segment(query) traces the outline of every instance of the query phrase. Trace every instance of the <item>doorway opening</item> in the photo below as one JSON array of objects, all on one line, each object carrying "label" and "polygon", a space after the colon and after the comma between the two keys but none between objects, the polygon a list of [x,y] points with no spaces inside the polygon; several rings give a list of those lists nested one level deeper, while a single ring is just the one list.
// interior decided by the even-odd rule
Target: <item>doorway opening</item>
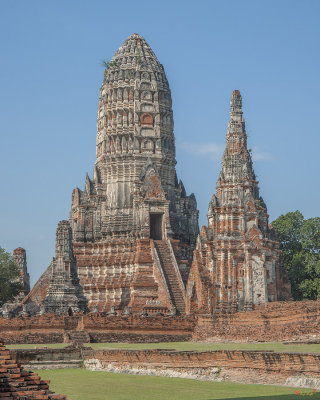
[{"label": "doorway opening", "polygon": [[150,213],[150,238],[156,240],[162,240],[162,220],[163,214],[152,213],[151,215]]}]

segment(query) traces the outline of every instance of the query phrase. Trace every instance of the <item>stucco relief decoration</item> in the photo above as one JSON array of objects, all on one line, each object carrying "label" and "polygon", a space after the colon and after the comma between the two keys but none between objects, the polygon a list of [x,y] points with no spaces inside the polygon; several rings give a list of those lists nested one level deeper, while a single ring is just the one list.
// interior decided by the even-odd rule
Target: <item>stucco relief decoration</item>
[{"label": "stucco relief decoration", "polygon": [[154,169],[151,169],[147,172],[143,186],[144,198],[147,199],[154,199],[165,200],[165,195],[161,185],[161,182],[159,176],[155,171]]},{"label": "stucco relief decoration", "polygon": [[140,116],[140,121],[141,125],[148,125],[152,126],[153,124],[153,119],[152,115],[148,113],[145,113]]}]

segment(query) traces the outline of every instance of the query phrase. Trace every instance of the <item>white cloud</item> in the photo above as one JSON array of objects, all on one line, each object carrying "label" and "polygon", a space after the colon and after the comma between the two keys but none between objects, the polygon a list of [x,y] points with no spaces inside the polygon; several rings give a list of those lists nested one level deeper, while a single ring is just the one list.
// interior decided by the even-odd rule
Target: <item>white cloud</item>
[{"label": "white cloud", "polygon": [[221,161],[222,156],[224,148],[224,145],[220,144],[212,143],[192,143],[184,142],[180,144],[180,147],[189,153],[198,156],[207,156],[214,160],[215,161]]},{"label": "white cloud", "polygon": [[258,147],[254,147],[252,150],[252,157],[253,161],[258,161],[256,162],[263,161],[270,161],[274,159],[273,155],[267,152],[261,151]]},{"label": "white cloud", "polygon": [[[197,156],[207,156],[212,160],[220,162],[222,158],[223,152],[226,144],[208,143],[197,143],[183,142],[178,146],[190,154]],[[254,162],[266,161],[270,161],[274,159],[273,155],[265,151],[261,151],[257,146],[252,149],[252,158]]]}]

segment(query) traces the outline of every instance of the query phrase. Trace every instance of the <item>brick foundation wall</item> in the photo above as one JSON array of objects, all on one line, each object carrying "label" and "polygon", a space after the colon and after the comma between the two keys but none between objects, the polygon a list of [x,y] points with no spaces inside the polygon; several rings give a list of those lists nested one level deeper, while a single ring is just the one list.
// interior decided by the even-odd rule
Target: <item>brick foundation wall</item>
[{"label": "brick foundation wall", "polygon": [[85,360],[95,359],[99,360],[100,364],[106,366],[110,364],[134,367],[163,368],[161,369],[172,368],[209,368],[216,367],[244,369],[252,369],[265,372],[280,373],[288,376],[295,374],[311,374],[309,375],[320,377],[320,354],[278,353],[270,351],[230,351],[224,350],[205,352],[196,352],[186,351],[182,352],[159,350],[92,350],[85,353]]},{"label": "brick foundation wall", "polygon": [[50,314],[33,317],[22,317],[11,319],[0,318],[0,337],[6,344],[23,343],[32,343],[36,344],[45,343],[61,343],[68,341],[67,336],[68,332],[73,331],[85,331],[89,336],[91,342],[117,342],[121,341],[128,342],[151,342],[174,341],[183,341],[190,340],[195,324],[195,318],[191,316],[187,317],[169,317],[155,316],[146,318],[141,316],[115,317],[96,313],[94,314],[65,316]]},{"label": "brick foundation wall", "polygon": [[318,341],[320,337],[320,301],[305,301],[301,302],[280,302],[268,303],[252,311],[229,314],[222,314],[176,317],[164,317],[160,316],[144,317],[136,315],[131,315],[127,317],[115,316],[109,316],[102,313],[80,314],[72,316],[65,316],[50,314],[34,317],[18,317],[11,320],[0,317],[0,338],[8,344],[19,343],[60,343],[67,341],[66,336],[70,331],[85,331],[93,342],[157,342],[195,340],[203,340],[210,339],[215,340],[248,341],[288,341],[298,339],[308,335],[315,335]]},{"label": "brick foundation wall", "polygon": [[134,368],[191,369],[200,368],[204,369],[217,367],[231,369],[250,369],[259,372],[281,373],[282,375],[289,376],[296,374],[311,375],[316,377],[320,377],[320,354],[264,351],[234,350],[223,350],[199,352],[193,351],[155,350],[94,350],[90,348],[75,348],[71,346],[63,349],[19,349],[10,351],[13,359],[23,365],[30,363],[32,361],[65,361],[84,358],[86,362],[92,360],[99,360],[101,366],[106,366],[112,364],[116,366],[125,366]]},{"label": "brick foundation wall", "polygon": [[222,340],[244,340],[267,341],[283,341],[296,339],[304,335],[308,335],[315,334],[319,339],[320,331],[320,301],[307,301],[295,302],[280,302],[268,303],[252,311],[244,312],[239,312],[232,314],[200,315],[193,334],[193,339],[200,340],[211,338],[218,338]]}]

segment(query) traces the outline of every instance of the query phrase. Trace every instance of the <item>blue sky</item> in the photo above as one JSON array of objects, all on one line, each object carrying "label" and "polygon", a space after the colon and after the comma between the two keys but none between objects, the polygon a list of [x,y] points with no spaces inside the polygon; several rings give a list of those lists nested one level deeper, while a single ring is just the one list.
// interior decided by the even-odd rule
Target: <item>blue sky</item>
[{"label": "blue sky", "polygon": [[319,175],[320,126],[319,122],[320,104],[320,0],[259,1],[255,0],[187,1],[88,1],[0,0],[1,61],[0,66],[0,157],[1,179],[0,216],[0,245],[10,251],[19,246],[26,248],[31,279],[33,283],[49,264],[54,252],[56,227],[59,220],[68,218],[73,187],[83,188],[86,171],[92,173],[95,156],[96,117],[99,90],[103,77],[100,59],[111,59],[115,51],[130,34],[136,32],[145,37],[165,69],[172,92],[179,178],[183,180],[188,193],[195,192],[200,212],[200,225],[205,223],[208,202],[215,189],[229,116],[229,98],[234,89],[241,90],[249,144],[254,156],[254,168],[260,182],[261,193],[267,204],[271,221],[281,214],[298,209],[307,217],[319,216],[320,192]]}]

